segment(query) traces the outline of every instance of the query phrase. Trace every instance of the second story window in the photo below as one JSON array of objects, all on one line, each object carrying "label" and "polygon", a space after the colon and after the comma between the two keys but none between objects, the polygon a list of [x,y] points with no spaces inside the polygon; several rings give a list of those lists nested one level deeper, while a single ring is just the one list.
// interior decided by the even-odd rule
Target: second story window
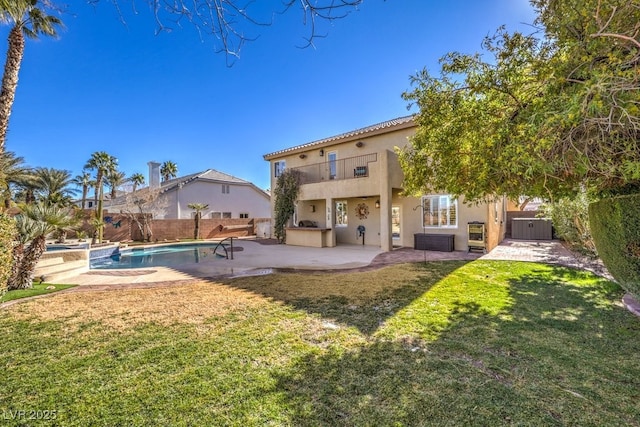
[{"label": "second story window", "polygon": [[327,156],[329,169],[329,179],[336,179],[337,175],[337,153],[334,151],[330,152],[329,152]]},{"label": "second story window", "polygon": [[283,160],[279,161],[274,162],[274,177],[279,177],[284,171],[286,167],[286,162]]},{"label": "second story window", "polygon": [[222,193],[225,194],[229,194],[230,192],[230,186],[227,184],[222,184]]}]

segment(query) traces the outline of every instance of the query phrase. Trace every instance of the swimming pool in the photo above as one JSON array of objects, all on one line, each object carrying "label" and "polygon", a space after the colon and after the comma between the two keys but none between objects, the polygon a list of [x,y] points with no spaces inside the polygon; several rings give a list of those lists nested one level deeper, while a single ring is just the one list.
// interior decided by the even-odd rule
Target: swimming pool
[{"label": "swimming pool", "polygon": [[90,260],[90,269],[125,269],[164,266],[173,266],[190,263],[198,263],[221,258],[225,258],[225,250],[221,247],[224,245],[219,246],[217,252],[214,251],[218,245],[217,243],[210,244],[191,244],[151,247],[147,248],[132,248],[122,250],[110,256]]}]

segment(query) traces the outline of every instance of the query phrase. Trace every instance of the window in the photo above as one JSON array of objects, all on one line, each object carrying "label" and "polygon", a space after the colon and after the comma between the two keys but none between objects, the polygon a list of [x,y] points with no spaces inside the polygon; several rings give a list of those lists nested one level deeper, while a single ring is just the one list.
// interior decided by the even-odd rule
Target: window
[{"label": "window", "polygon": [[231,212],[223,212],[222,214],[222,218],[232,218],[232,216]]},{"label": "window", "polygon": [[431,195],[429,196],[423,196],[423,227],[434,228],[440,227],[445,228],[452,228],[457,227],[457,199],[453,199],[450,195]]},{"label": "window", "polygon": [[212,220],[213,219],[221,219],[222,217],[222,213],[220,212],[211,212],[210,216]]},{"label": "window", "polygon": [[227,184],[222,184],[222,193],[225,194],[229,194],[230,192],[230,186]]},{"label": "window", "polygon": [[286,167],[286,162],[283,160],[279,161],[274,162],[274,175],[276,178],[280,176],[284,171]]},{"label": "window", "polygon": [[327,157],[329,165],[329,178],[331,179],[335,179],[337,175],[337,153],[334,151],[328,153]]},{"label": "window", "polygon": [[239,218],[244,219],[248,219],[249,217],[249,213],[240,213],[239,216]]},{"label": "window", "polygon": [[88,208],[93,208],[93,201],[89,201],[88,204]]},{"label": "window", "polygon": [[348,219],[347,214],[348,210],[347,205],[347,201],[336,201],[335,205],[336,215],[336,226],[348,226]]}]

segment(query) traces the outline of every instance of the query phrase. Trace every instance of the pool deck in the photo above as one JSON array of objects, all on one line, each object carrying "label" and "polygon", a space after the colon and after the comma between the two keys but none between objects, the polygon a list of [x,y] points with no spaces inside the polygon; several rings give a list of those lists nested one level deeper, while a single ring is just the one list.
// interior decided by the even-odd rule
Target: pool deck
[{"label": "pool deck", "polygon": [[377,247],[357,245],[342,245],[331,248],[315,248],[276,244],[271,240],[255,239],[251,240],[239,239],[234,242],[234,259],[217,259],[210,262],[192,263],[184,264],[178,267],[152,267],[137,269],[107,270],[94,270],[66,280],[65,283],[87,286],[95,285],[156,284],[160,283],[190,281],[200,278],[224,278],[266,274],[276,271],[361,271],[404,262],[452,260],[494,259],[542,262],[587,269],[602,275],[602,270],[577,258],[557,241],[519,241],[507,239],[487,255],[460,251],[448,252],[438,252],[399,248],[389,252],[383,252]]}]

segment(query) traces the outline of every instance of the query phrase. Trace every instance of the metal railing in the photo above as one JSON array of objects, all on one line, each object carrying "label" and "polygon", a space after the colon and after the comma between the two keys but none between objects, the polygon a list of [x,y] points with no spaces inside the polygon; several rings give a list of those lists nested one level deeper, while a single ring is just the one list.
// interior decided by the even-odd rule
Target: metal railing
[{"label": "metal railing", "polygon": [[[213,251],[213,253],[221,257],[226,257],[226,259],[230,259],[233,260],[233,237],[228,237],[217,243]],[[224,244],[225,240],[230,242],[230,248],[228,251],[227,248]],[[217,250],[221,247],[224,251],[225,255],[218,254]],[[231,255],[229,257],[229,251]]]},{"label": "metal railing", "polygon": [[332,180],[341,180],[368,177],[370,172],[370,163],[377,162],[377,153],[372,153],[366,155],[342,159],[333,160],[328,160],[322,163],[318,163],[295,168],[292,169],[300,173],[301,184],[308,184],[322,182]]}]

